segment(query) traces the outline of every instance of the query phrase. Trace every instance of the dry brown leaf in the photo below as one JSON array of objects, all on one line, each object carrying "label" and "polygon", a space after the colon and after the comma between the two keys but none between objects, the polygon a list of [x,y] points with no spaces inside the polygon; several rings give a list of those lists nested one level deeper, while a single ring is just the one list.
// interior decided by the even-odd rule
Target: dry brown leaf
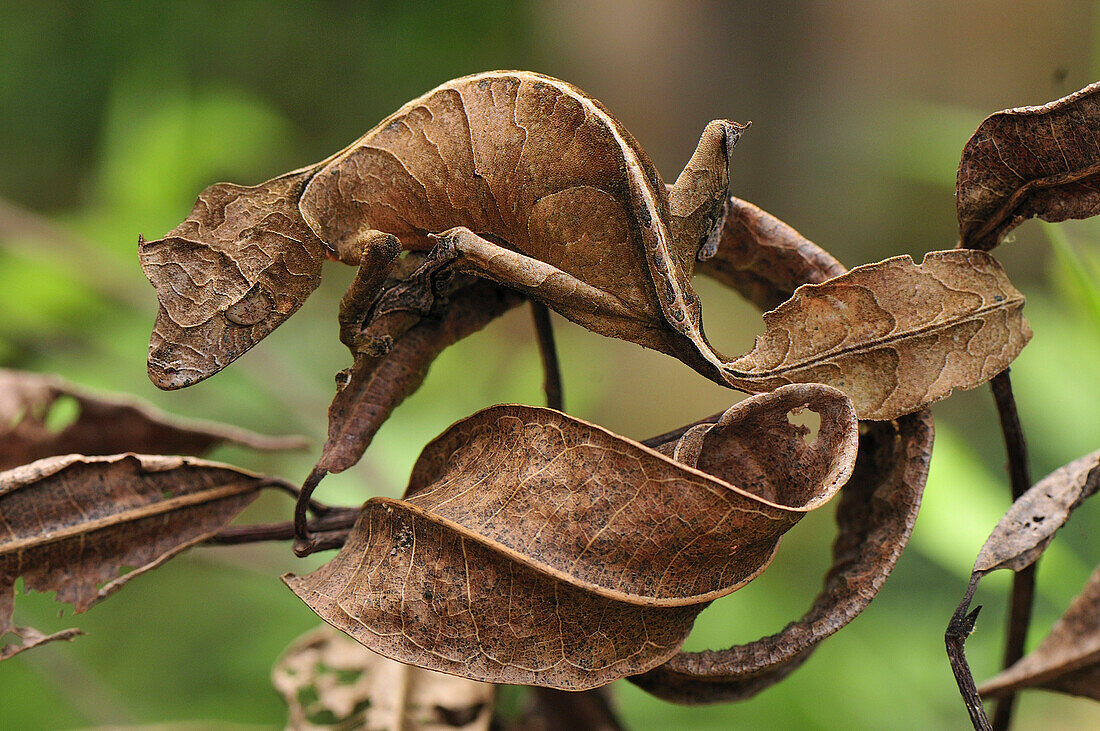
[{"label": "dry brown leaf", "polygon": [[13,592],[16,579],[22,575],[26,591],[56,591],[57,601],[71,603],[79,614],[132,579],[217,532],[254,499],[267,478],[217,463],[190,458],[126,454],[101,457],[70,455],[47,458],[0,473],[0,614],[0,636],[12,629]]},{"label": "dry brown leaf", "polygon": [[1100,488],[1100,450],[1082,457],[1050,473],[1018,498],[997,525],[981,549],[974,564],[973,573],[984,574],[999,569],[1019,571],[1034,562],[1077,507]]},{"label": "dry brown leaf", "polygon": [[1024,297],[1011,285],[999,264],[985,252],[957,250],[929,253],[918,266],[906,255],[859,267],[821,284],[801,286],[790,300],[764,316],[766,330],[749,353],[730,364],[740,383],[751,390],[765,390],[790,382],[821,382],[838,388],[851,396],[861,419],[889,420],[946,397],[956,388],[972,388],[985,382],[1009,365],[1032,335],[1022,313]]},{"label": "dry brown leaf", "polygon": [[1051,222],[1090,217],[1100,212],[1100,84],[1093,84],[1066,97],[1042,106],[1024,107],[997,112],[983,121],[964,148],[958,172],[956,195],[961,247],[989,250],[995,247],[1007,232],[1026,219],[1036,216]]},{"label": "dry brown leaf", "polygon": [[[553,410],[519,406],[494,407],[460,422],[426,447],[414,468],[404,501],[376,498],[366,502],[358,523],[337,558],[311,575],[283,579],[319,616],[379,653],[423,667],[486,681],[529,684],[581,690],[649,669],[674,653],[686,636],[696,615],[708,602],[743,585],[768,565],[781,535],[807,511],[822,504],[848,479],[856,447],[855,417],[847,397],[823,385],[797,385],[754,397],[732,407],[717,424],[685,436],[685,457],[740,481],[735,485],[675,461],[637,443]],[[807,406],[821,414],[822,427],[812,446],[805,443],[802,428],[788,423],[787,412]]]},{"label": "dry brown leaf", "polygon": [[751,203],[735,198],[730,198],[728,211],[718,249],[714,256],[697,264],[696,273],[706,275],[734,289],[763,310],[771,310],[790,298],[799,285],[820,282],[844,274],[846,270],[836,259],[788,225]]},{"label": "dry brown leaf", "polygon": [[[220,444],[234,444],[262,450],[298,449],[308,444],[303,437],[270,437],[219,423],[179,419],[163,413],[137,400],[93,394],[54,376],[0,369],[0,471],[58,454],[108,455],[126,452],[184,454],[200,454]],[[54,409],[66,410],[67,423],[54,425],[51,413]]]},{"label": "dry brown leaf", "polygon": [[443,731],[447,729],[462,729],[466,731],[488,731],[492,717],[494,685],[416,668],[382,657],[334,629],[324,626],[299,637],[278,659],[272,671],[272,682],[288,706],[287,727],[295,729],[363,728],[381,731]]},{"label": "dry brown leaf", "polygon": [[1027,688],[1043,688],[1100,700],[1100,567],[1091,576],[1082,591],[1035,650],[981,686],[978,690],[982,696],[995,697]]},{"label": "dry brown leaf", "polygon": [[[10,628],[8,637],[12,635],[20,639],[4,644],[0,644],[0,662],[30,649],[55,641],[71,641],[84,633],[78,629],[68,629],[47,635],[33,628],[16,626]],[[4,635],[0,632],[0,640],[4,639]]]},{"label": "dry brown leaf", "polygon": [[784,679],[805,661],[822,642],[852,620],[870,604],[893,569],[910,536],[917,517],[931,455],[933,436],[932,419],[926,410],[891,422],[870,424],[860,438],[859,455],[852,477],[841,493],[836,517],[839,533],[833,548],[833,562],[823,589],[805,615],[776,634],[723,651],[680,652],[663,665],[630,680],[656,696],[679,703],[711,703],[744,700]]}]

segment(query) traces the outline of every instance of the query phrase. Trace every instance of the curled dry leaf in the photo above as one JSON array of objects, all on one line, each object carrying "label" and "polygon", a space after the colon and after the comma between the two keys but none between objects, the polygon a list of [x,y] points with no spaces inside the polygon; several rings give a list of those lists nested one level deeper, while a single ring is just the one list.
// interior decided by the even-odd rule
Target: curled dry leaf
[{"label": "curled dry leaf", "polygon": [[[6,660],[24,651],[55,641],[71,641],[84,632],[78,629],[68,629],[47,635],[33,628],[16,626],[10,628],[8,636],[14,635],[18,640],[0,646],[0,661]],[[1,632],[0,639],[4,639]]]},{"label": "curled dry leaf", "polygon": [[1011,285],[999,264],[985,252],[958,250],[928,253],[918,266],[906,255],[855,268],[844,275],[819,284],[801,286],[790,300],[764,316],[766,332],[758,337],[753,350],[730,364],[750,390],[766,390],[788,382],[821,382],[841,389],[851,397],[861,419],[890,420],[948,396],[954,388],[972,388],[985,382],[1009,365],[1032,335],[1022,315],[1023,295]]},{"label": "curled dry leaf", "polygon": [[[684,436],[683,457],[718,472],[714,477],[601,428],[548,409],[519,406],[495,406],[458,423],[426,447],[414,468],[404,500],[375,498],[365,503],[359,521],[338,556],[313,574],[283,579],[323,619],[381,654],[423,667],[485,681],[540,685],[580,691],[659,665],[682,644],[696,615],[710,601],[743,585],[766,567],[781,535],[809,510],[824,503],[846,481],[854,461],[856,442],[855,416],[847,397],[825,386],[799,384],[749,399],[731,408],[718,423]],[[787,422],[787,412],[806,406],[822,414],[822,427],[813,445],[805,445],[802,429]]]},{"label": "curled dry leaf", "polygon": [[[253,500],[267,479],[225,465],[191,458],[126,454],[103,457],[71,455],[48,458],[0,473],[0,602],[0,636],[12,629],[13,592],[16,579],[22,575],[26,591],[57,591],[57,600],[73,604],[76,612],[83,612],[130,580],[219,531]],[[119,574],[125,567],[134,567],[127,573]]]},{"label": "curled dry leaf", "polygon": [[917,517],[931,455],[933,436],[932,419],[926,410],[894,421],[870,424],[860,438],[859,454],[852,477],[842,492],[836,516],[839,532],[833,547],[833,561],[822,590],[804,616],[773,635],[722,651],[681,652],[659,667],[629,680],[658,697],[681,703],[713,703],[747,699],[785,678],[805,661],[822,642],[852,620],[870,604],[893,569],[910,536]]},{"label": "curled dry leaf", "polygon": [[381,656],[332,628],[324,626],[299,637],[278,659],[272,671],[272,682],[288,706],[287,727],[295,729],[361,728],[383,731],[443,731],[449,729],[468,731],[488,731],[492,716],[494,685],[412,667]]},{"label": "curled dry leaf", "polygon": [[1100,84],[1093,84],[1068,96],[1045,105],[1005,110],[987,117],[964,147],[958,173],[956,195],[961,247],[989,250],[995,247],[1007,232],[1026,219],[1036,216],[1051,222],[1090,217],[1100,212]]},{"label": "curled dry leaf", "polygon": [[[4,470],[49,456],[72,453],[91,455],[117,454],[125,451],[180,454],[200,454],[219,444],[235,444],[263,450],[297,449],[307,445],[302,437],[270,437],[222,424],[180,419],[164,414],[137,400],[91,394],[57,377],[4,369],[0,369],[0,470]],[[54,424],[50,414],[55,409],[67,411],[68,424]]]},{"label": "curled dry leaf", "polygon": [[1035,650],[978,688],[980,695],[995,697],[1027,688],[1043,688],[1100,700],[1100,568],[1091,575],[1082,591]]},{"label": "curled dry leaf", "polygon": [[1056,470],[1042,479],[1018,498],[997,525],[981,549],[974,564],[973,573],[979,575],[999,569],[1021,570],[1035,561],[1078,506],[1100,488],[1100,449]]}]

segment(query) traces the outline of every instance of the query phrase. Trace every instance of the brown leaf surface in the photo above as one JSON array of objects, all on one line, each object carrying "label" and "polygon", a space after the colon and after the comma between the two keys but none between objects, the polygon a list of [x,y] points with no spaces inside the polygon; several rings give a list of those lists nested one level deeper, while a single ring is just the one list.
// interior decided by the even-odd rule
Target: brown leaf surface
[{"label": "brown leaf surface", "polygon": [[782,680],[808,659],[818,645],[861,613],[876,596],[905,548],[917,517],[931,455],[933,432],[931,417],[926,410],[894,421],[870,424],[860,438],[859,455],[852,478],[842,491],[836,517],[839,533],[833,547],[833,562],[820,593],[804,616],[773,635],[722,651],[681,652],[662,665],[630,680],[656,696],[679,703],[709,703],[745,700]]},{"label": "brown leaf surface", "polygon": [[127,454],[102,457],[71,455],[47,458],[0,474],[0,636],[12,629],[13,591],[17,577],[23,576],[25,591],[57,591],[56,600],[73,604],[76,612],[83,612],[130,580],[219,531],[254,499],[266,479],[228,466],[187,457],[169,457]]},{"label": "brown leaf surface", "polygon": [[[414,468],[404,501],[375,498],[366,503],[356,527],[336,559],[309,576],[283,579],[322,618],[379,653],[423,667],[486,681],[541,685],[576,690],[594,687],[659,664],[676,651],[706,603],[743,585],[768,565],[781,535],[807,511],[822,504],[848,479],[856,446],[855,416],[846,397],[820,385],[798,385],[754,397],[732,407],[716,425],[707,425],[681,439],[684,459],[716,470],[714,477],[603,429],[552,410],[520,406],[493,407],[458,423],[426,447]],[[788,423],[786,413],[807,405],[822,415],[822,428],[812,446],[805,443],[802,428]]]},{"label": "brown leaf surface", "polygon": [[412,667],[381,656],[332,628],[324,626],[299,637],[278,659],[272,671],[273,684],[288,706],[287,727],[295,729],[363,728],[381,731],[443,731],[447,729],[462,729],[466,731],[488,731],[492,717],[494,685]]},{"label": "brown leaf surface", "polygon": [[[6,660],[20,653],[54,641],[71,641],[84,633],[78,629],[67,629],[48,635],[29,627],[11,627],[9,637],[13,635],[19,639],[0,646],[0,661]],[[1,640],[4,634],[0,633]]]},{"label": "brown leaf surface", "polygon": [[243,354],[296,311],[319,283],[325,247],[302,219],[297,204],[311,173],[297,170],[256,186],[246,187],[221,182],[202,191],[189,217],[160,240],[138,242],[142,268],[156,290],[160,304],[149,347],[148,364],[150,380],[162,389],[186,387],[215,373]]},{"label": "brown leaf surface", "polygon": [[1034,651],[978,688],[980,695],[994,697],[1027,688],[1043,688],[1100,700],[1100,567],[1091,576],[1082,591],[1074,600],[1064,615],[1055,624],[1047,636]]},{"label": "brown leaf surface", "polygon": [[1036,216],[1051,222],[1090,217],[1100,212],[1100,84],[1093,84],[1066,97],[1042,106],[1016,108],[995,113],[983,121],[964,148],[958,172],[956,195],[961,247],[989,250],[995,247],[1007,232],[1026,219]]},{"label": "brown leaf surface", "polygon": [[[167,415],[137,400],[92,394],[55,376],[0,369],[0,471],[58,454],[108,455],[125,452],[185,454],[201,454],[219,444],[235,444],[263,450],[299,449],[307,445],[306,439],[299,437],[270,437],[222,424],[181,419]],[[71,421],[62,425],[53,424],[51,411],[68,409]]]},{"label": "brown leaf surface", "polygon": [[695,272],[709,276],[734,289],[763,310],[771,310],[790,298],[799,285],[809,283],[816,284],[845,273],[846,269],[836,259],[788,225],[751,203],[731,197],[719,245],[714,256],[698,263]]},{"label": "brown leaf surface", "polygon": [[1078,506],[1100,488],[1100,450],[1082,457],[1050,473],[1018,498],[997,525],[979,552],[972,571],[976,574],[984,574],[997,569],[1021,570],[1035,561]]},{"label": "brown leaf surface", "polygon": [[1011,285],[999,264],[985,252],[961,250],[929,253],[918,266],[906,255],[859,267],[825,283],[801,286],[790,300],[764,316],[766,332],[758,337],[753,350],[730,364],[731,381],[756,392],[792,382],[817,382],[830,384],[850,395],[861,419],[889,420],[951,395],[953,388],[972,388],[985,382],[1009,365],[1032,335],[1022,315],[1023,296]]}]

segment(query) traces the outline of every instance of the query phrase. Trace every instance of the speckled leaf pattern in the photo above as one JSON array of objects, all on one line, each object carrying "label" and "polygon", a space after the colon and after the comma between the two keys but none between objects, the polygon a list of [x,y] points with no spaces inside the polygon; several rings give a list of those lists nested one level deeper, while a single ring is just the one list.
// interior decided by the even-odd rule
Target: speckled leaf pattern
[{"label": "speckled leaf pattern", "polygon": [[801,286],[790,300],[764,316],[765,333],[758,338],[752,351],[729,365],[751,390],[766,390],[789,382],[821,382],[841,389],[851,397],[861,419],[890,420],[948,396],[956,388],[972,388],[985,382],[1008,366],[1031,337],[1031,331],[1022,315],[1023,295],[1011,285],[999,264],[985,252],[960,250],[929,253],[918,266],[906,255],[859,267],[821,284]]},{"label": "speckled leaf pattern", "polygon": [[[0,635],[12,630],[13,586],[21,575],[27,591],[57,591],[57,601],[70,603],[81,613],[131,580],[221,529],[255,498],[265,478],[221,464],[185,457],[168,457],[126,454],[102,457],[71,455],[52,457],[0,473]],[[119,574],[124,567],[133,567],[128,573]]]},{"label": "speckled leaf pattern", "polygon": [[[413,471],[404,500],[370,499],[344,548],[331,562],[307,577],[285,576],[288,585],[324,619],[383,655],[431,669],[487,681],[584,689],[650,669],[674,654],[705,604],[744,585],[770,562],[780,536],[807,511],[824,503],[849,477],[856,450],[855,415],[843,394],[822,385],[797,385],[749,399],[729,409],[718,424],[694,429],[681,440],[684,464],[600,428],[552,410],[518,406],[493,407],[455,425],[425,448]],[[787,422],[787,412],[806,406],[822,414],[821,432],[810,446],[803,439],[803,429]]]},{"label": "speckled leaf pattern", "polygon": [[287,728],[301,731],[337,728],[362,728],[380,731],[488,731],[492,718],[494,691],[493,685],[412,667],[378,655],[345,635],[323,625],[297,639],[278,659],[272,670],[272,682],[288,706]]},{"label": "speckled leaf pattern", "polygon": [[998,524],[980,551],[973,568],[974,573],[984,574],[997,569],[1021,570],[1035,561],[1078,506],[1100,488],[1100,450],[1082,457],[1052,472],[1019,497]]},{"label": "speckled leaf pattern", "polygon": [[978,691],[984,696],[992,697],[1027,688],[1043,688],[1100,700],[1100,567],[1091,576],[1081,592],[1035,650],[981,686]]},{"label": "speckled leaf pattern", "polygon": [[1026,219],[1037,216],[1051,222],[1090,217],[1100,212],[1100,84],[1093,84],[1068,96],[1045,105],[1004,110],[988,117],[965,145],[958,171],[956,198],[961,247],[989,250],[998,245],[1006,233]]},{"label": "speckled leaf pattern", "polygon": [[[218,445],[230,444],[265,450],[297,449],[307,445],[301,437],[269,437],[227,425],[181,419],[164,414],[137,400],[114,396],[95,395],[54,376],[0,369],[0,471],[58,454],[108,455],[125,452],[199,455]],[[63,399],[71,399],[69,421],[58,428],[49,419],[52,408],[65,408]]]}]

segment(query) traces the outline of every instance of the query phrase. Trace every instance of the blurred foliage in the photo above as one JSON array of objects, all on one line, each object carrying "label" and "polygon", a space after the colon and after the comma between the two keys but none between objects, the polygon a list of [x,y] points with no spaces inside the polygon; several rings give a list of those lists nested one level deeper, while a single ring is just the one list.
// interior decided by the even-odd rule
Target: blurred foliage
[{"label": "blurred foliage", "polygon": [[[61,374],[86,386],[138,395],[174,412],[323,440],[332,374],[349,363],[332,316],[351,270],[326,264],[325,284],[300,313],[230,370],[189,391],[159,394],[144,377],[144,353],[156,303],[133,251],[138,231],[157,237],[185,216],[198,190],[217,179],[253,183],[334,152],[408,98],[448,78],[487,68],[525,67],[599,82],[625,108],[628,127],[660,96],[610,80],[622,67],[594,62],[584,39],[606,26],[605,44],[629,55],[618,34],[668,33],[668,62],[707,76],[719,114],[737,116],[724,99],[743,93],[752,116],[770,100],[796,97],[798,69],[813,74],[837,53],[828,33],[806,43],[801,56],[778,58],[765,38],[676,46],[678,16],[650,3],[620,26],[610,10],[570,4],[568,21],[539,5],[502,2],[394,3],[22,3],[0,2],[0,365]],[[163,722],[279,725],[284,711],[266,676],[279,650],[317,621],[276,579],[284,570],[304,570],[285,545],[196,550],[137,581],[87,615],[59,617],[51,596],[20,596],[17,616],[45,630],[78,625],[89,633],[70,645],[44,647],[0,666],[0,727],[24,729]],[[615,685],[623,715],[633,728],[717,728],[965,727],[966,721],[943,651],[942,634],[978,548],[1009,502],[996,416],[985,388],[936,406],[938,435],[925,505],[910,548],[875,604],[784,683],[743,704],[692,709],[663,704],[624,682]],[[780,120],[751,132],[740,176],[751,197],[832,249],[831,235],[846,262],[952,246],[954,168],[964,140],[990,108],[985,94],[944,99],[903,88],[876,107],[853,106],[841,83],[827,88],[837,99],[815,120],[826,91],[806,102],[798,127],[786,130]],[[1036,478],[1097,446],[1100,399],[1100,223],[1078,222],[1047,229],[1033,223],[997,252],[1025,293],[1035,338],[1011,370]],[[424,387],[394,414],[359,467],[325,481],[321,499],[354,505],[374,493],[398,493],[421,446],[456,419],[494,402],[541,403],[540,374],[526,311],[517,311],[442,355]],[[644,437],[727,406],[738,396],[697,378],[669,359],[558,322],[569,411],[631,436]],[[701,614],[687,648],[721,647],[775,631],[809,606],[826,565],[832,530],[828,509],[793,530],[769,571],[745,588]],[[1081,509],[1040,564],[1035,639],[1061,612],[1100,557],[1096,505]],[[747,350],[760,321],[751,308],[708,282],[700,285],[710,333],[729,353]],[[968,651],[977,675],[991,675],[999,661],[1008,576],[993,576],[981,588],[986,609]],[[1054,695],[1024,694],[1020,725],[1095,728],[1100,721],[1095,705]],[[719,62],[739,50],[755,51],[760,73],[784,83],[757,98],[748,75],[742,92],[717,83],[728,73]],[[312,453],[270,458],[227,448],[214,457],[300,480],[312,464]],[[842,3],[831,14],[789,1],[772,12],[742,8],[741,23],[808,14],[823,28],[843,28],[854,11]],[[731,21],[713,5],[685,4],[682,25],[726,27]],[[253,520],[285,520],[291,509],[285,497],[271,496],[249,511]],[[652,152],[667,177],[677,144],[689,151],[695,139],[658,140]],[[1042,102],[1070,89],[1036,98],[1008,89],[1003,105]],[[661,109],[657,117],[697,116],[711,111]],[[769,144],[785,146],[773,165],[760,159]],[[868,39],[854,39],[847,51],[857,61]],[[654,378],[683,388],[650,389]],[[702,83],[685,74],[679,86]]]}]

